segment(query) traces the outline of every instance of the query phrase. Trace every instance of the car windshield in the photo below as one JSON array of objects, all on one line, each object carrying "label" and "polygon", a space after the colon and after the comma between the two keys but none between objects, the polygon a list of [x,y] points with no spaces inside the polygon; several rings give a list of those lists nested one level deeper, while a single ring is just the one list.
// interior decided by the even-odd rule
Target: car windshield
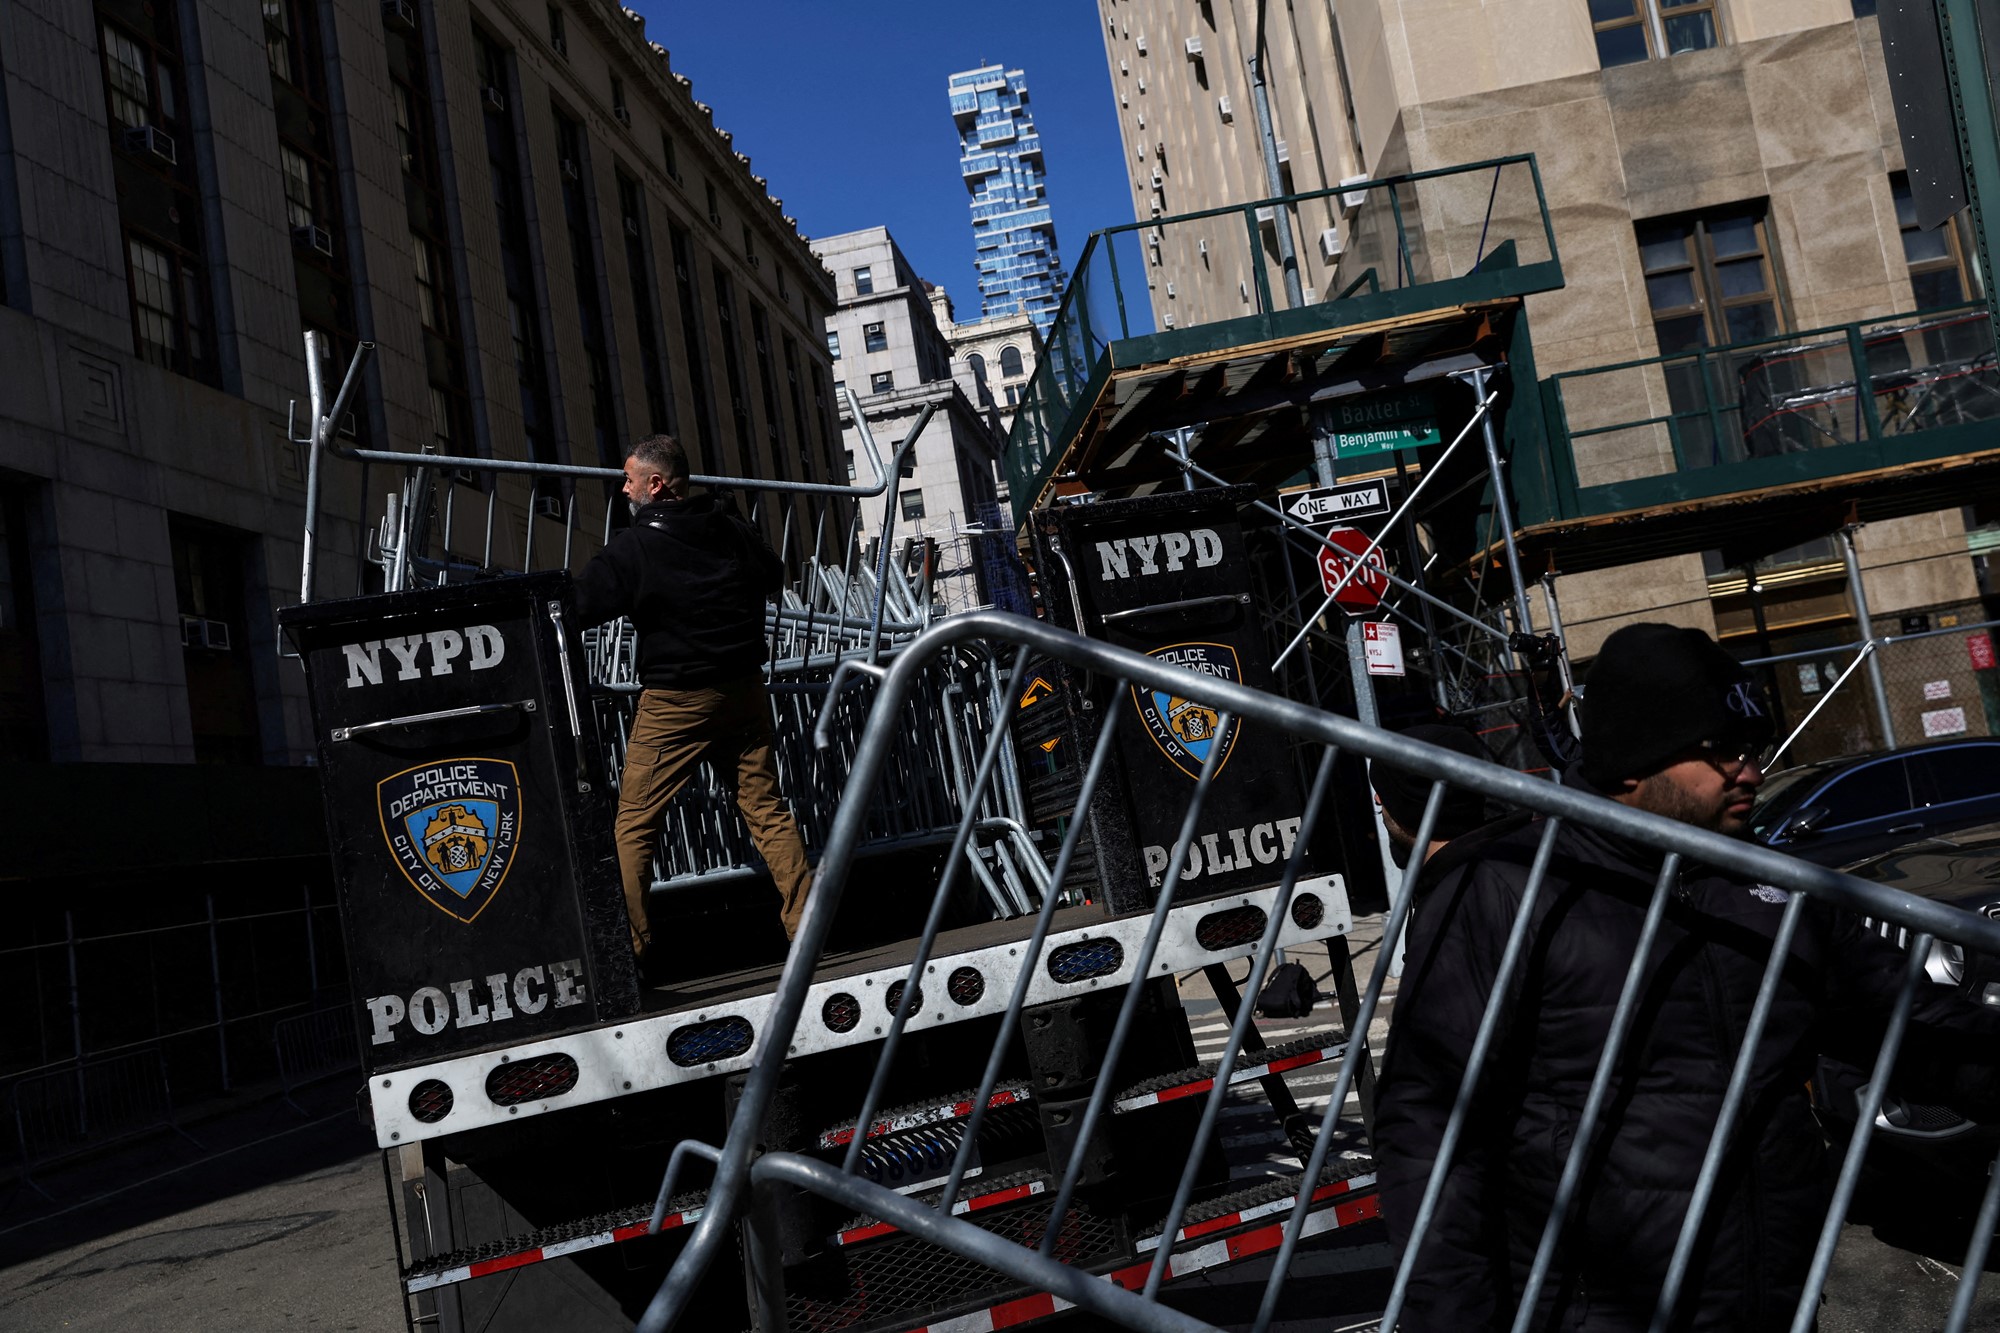
[{"label": "car windshield", "polygon": [[1766,778],[1750,820],[1752,837],[1766,837],[1827,774],[1830,766],[1823,764],[1812,764],[1785,770]]}]

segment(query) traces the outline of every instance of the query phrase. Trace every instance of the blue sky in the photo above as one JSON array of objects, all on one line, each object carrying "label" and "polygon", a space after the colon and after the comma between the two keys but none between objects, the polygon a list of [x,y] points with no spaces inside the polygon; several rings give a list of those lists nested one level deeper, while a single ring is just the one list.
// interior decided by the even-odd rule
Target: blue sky
[{"label": "blue sky", "polygon": [[1097,10],[1091,0],[1020,0],[980,6],[913,0],[741,0],[734,4],[625,0],[647,17],[647,37],[668,47],[674,69],[692,79],[694,97],[708,105],[809,237],[886,224],[921,276],[949,290],[959,319],[977,318],[979,306],[967,194],[957,170],[957,140],[945,95],[948,74],[993,62],[1025,70],[1045,152],[1050,200],[1064,263],[1073,264],[1091,230],[1132,221],[1132,210]]}]

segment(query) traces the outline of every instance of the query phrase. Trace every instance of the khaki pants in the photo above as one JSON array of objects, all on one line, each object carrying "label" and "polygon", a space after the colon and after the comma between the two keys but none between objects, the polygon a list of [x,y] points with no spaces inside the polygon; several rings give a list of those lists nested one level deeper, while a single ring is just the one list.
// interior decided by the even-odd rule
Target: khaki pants
[{"label": "khaki pants", "polygon": [[781,920],[788,940],[796,935],[811,877],[802,840],[779,787],[773,751],[766,689],[760,681],[690,690],[646,689],[641,694],[628,745],[614,832],[635,951],[643,958],[651,938],[647,909],[655,846],[665,809],[703,760],[711,762],[726,779],[733,768],[738,802],[756,848],[769,868],[781,897]]}]

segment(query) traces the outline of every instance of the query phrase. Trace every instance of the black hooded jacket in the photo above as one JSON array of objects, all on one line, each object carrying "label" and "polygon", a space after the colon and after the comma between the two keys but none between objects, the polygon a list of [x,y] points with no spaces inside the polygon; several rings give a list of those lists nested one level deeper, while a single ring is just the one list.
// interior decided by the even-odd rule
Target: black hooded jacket
[{"label": "black hooded jacket", "polygon": [[656,502],[640,507],[630,527],[618,533],[586,567],[577,584],[577,610],[582,624],[593,625],[623,615],[632,617],[639,639],[640,679],[645,686],[674,689],[700,688],[740,679],[760,669],[767,652],[765,602],[782,585],[782,564],[754,528],[712,495]]},{"label": "black hooded jacket", "polygon": [[[1615,836],[1567,822],[1560,828],[1467,1124],[1415,1270],[1402,1327],[1412,1333],[1468,1333],[1509,1328],[1552,1203],[1659,873],[1660,854]],[[1671,893],[1575,1205],[1538,1304],[1536,1329],[1644,1331],[1661,1288],[1787,900],[1786,892],[1697,865],[1685,865]],[[1905,956],[1848,916],[1811,900],[1805,905],[1677,1312],[1675,1328],[1762,1330],[1788,1327],[1830,1194],[1830,1163],[1805,1090],[1821,1051],[1869,1068],[1905,968]],[[1410,922],[1406,964],[1378,1086],[1375,1131],[1384,1213],[1395,1244],[1406,1247],[1546,824],[1520,817],[1451,843],[1441,876],[1426,875]],[[1921,980],[1897,1083],[1985,1115],[1994,1111],[1994,1017],[1950,991]]]}]

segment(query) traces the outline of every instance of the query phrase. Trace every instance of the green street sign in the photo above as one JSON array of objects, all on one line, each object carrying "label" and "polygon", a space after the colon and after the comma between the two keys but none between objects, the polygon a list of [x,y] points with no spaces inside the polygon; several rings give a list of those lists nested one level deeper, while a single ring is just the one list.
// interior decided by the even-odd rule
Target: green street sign
[{"label": "green street sign", "polygon": [[1345,459],[1418,448],[1440,443],[1440,435],[1433,421],[1408,421],[1394,427],[1365,431],[1342,431],[1335,434],[1336,458]]},{"label": "green street sign", "polygon": [[1362,396],[1335,399],[1314,405],[1315,413],[1324,411],[1326,425],[1336,432],[1362,432],[1376,430],[1396,424],[1435,421],[1436,409],[1431,390],[1420,387],[1404,387],[1399,389]]}]

